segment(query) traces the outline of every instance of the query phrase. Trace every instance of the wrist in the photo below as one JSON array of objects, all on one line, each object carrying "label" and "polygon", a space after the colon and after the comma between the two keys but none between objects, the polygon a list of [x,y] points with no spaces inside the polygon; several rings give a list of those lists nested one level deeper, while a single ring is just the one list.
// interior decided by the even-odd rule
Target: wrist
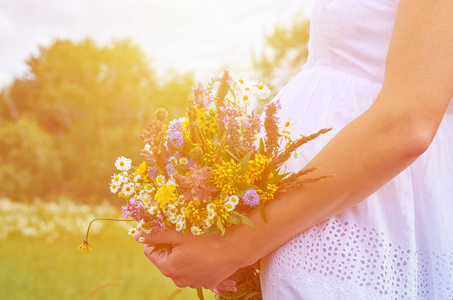
[{"label": "wrist", "polygon": [[264,222],[259,214],[254,213],[250,216],[254,225],[253,226],[245,224],[235,225],[227,229],[226,234],[222,237],[225,241],[224,245],[228,245],[224,249],[228,249],[227,258],[228,262],[235,266],[237,269],[255,264],[256,262],[267,254],[266,247],[266,239],[261,230]]}]

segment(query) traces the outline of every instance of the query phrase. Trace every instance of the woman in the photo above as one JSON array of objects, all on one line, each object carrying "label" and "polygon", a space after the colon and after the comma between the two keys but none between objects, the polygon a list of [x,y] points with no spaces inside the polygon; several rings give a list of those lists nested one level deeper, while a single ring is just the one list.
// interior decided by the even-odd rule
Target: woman
[{"label": "woman", "polygon": [[[234,226],[221,238],[217,236],[200,239],[170,231],[146,239],[145,252],[153,263],[179,286],[212,288],[240,267],[252,264],[263,257],[262,286],[264,299],[393,299],[451,299],[453,295],[453,151],[453,105],[449,105],[453,90],[453,0],[382,0],[319,0],[312,15],[309,59],[303,70],[275,97],[282,102],[281,118],[291,117],[296,119],[291,131],[308,134],[325,127],[334,127],[333,133],[314,141],[302,150],[305,158],[292,161],[290,165],[293,170],[305,167],[320,167],[318,174],[336,174],[333,178],[287,193],[266,206],[267,223],[256,213],[250,216],[255,226]],[[155,252],[148,254],[155,244],[170,243],[174,246],[172,253]]]}]

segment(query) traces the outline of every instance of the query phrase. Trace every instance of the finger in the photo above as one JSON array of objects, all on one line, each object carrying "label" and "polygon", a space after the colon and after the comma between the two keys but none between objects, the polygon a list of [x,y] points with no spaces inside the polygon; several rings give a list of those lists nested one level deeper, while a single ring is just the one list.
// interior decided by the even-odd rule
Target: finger
[{"label": "finger", "polygon": [[172,228],[167,228],[169,229],[161,230],[157,234],[137,233],[133,236],[139,242],[152,245],[161,244],[169,244],[171,245],[178,244],[184,240],[188,239],[190,235],[186,235],[181,232],[178,232]]},{"label": "finger", "polygon": [[169,277],[170,277],[174,276],[174,272],[172,270],[171,265],[169,262],[171,256],[171,252],[163,250],[152,251],[154,250],[156,246],[155,245],[151,245],[145,244],[144,247],[144,253],[147,258],[161,271],[164,276]]},{"label": "finger", "polygon": [[237,284],[235,280],[231,277],[228,278],[218,284],[214,289],[220,292],[223,291],[229,291],[233,292],[237,291]]},{"label": "finger", "polygon": [[138,242],[143,243],[145,242],[145,238],[141,236],[141,234],[137,232],[133,235],[134,239]]}]

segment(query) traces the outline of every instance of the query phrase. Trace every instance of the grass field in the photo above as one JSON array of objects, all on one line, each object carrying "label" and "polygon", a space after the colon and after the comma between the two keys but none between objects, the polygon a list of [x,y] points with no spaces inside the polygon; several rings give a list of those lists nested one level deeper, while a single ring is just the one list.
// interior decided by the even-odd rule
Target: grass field
[{"label": "grass field", "polygon": [[[85,239],[78,229],[72,234],[70,228],[66,231],[53,227],[59,232],[49,239],[42,235],[26,236],[30,229],[23,234],[18,230],[12,229],[14,225],[11,210],[2,210],[0,205],[0,223],[10,229],[8,234],[3,233],[3,237],[0,241],[0,299],[88,299],[91,293],[95,291],[91,299],[198,299],[194,289],[178,289],[170,279],[164,277],[147,259],[143,254],[141,245],[133,240],[127,233],[126,228],[113,224],[106,224],[102,229],[90,237],[90,243],[93,248],[92,252],[88,254],[77,252],[76,247]],[[45,224],[51,224],[50,216],[41,205],[38,215],[31,209],[28,216],[18,215],[23,220],[18,223],[24,223],[24,217],[33,218]],[[213,294],[205,291],[205,299],[214,299]],[[64,218],[64,213],[59,212],[59,218]],[[38,219],[45,215],[47,219]]]}]

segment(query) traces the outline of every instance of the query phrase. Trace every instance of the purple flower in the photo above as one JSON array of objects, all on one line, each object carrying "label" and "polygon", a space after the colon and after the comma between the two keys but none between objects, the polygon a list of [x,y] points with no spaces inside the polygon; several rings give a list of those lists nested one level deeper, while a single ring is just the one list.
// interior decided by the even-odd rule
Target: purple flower
[{"label": "purple flower", "polygon": [[171,177],[174,173],[175,175],[176,171],[172,163],[170,162],[168,162],[165,168],[167,172],[168,176],[170,176]]},{"label": "purple flower", "polygon": [[171,143],[172,143],[174,147],[178,148],[182,147],[183,143],[183,138],[182,134],[178,131],[175,132],[169,136],[169,139]]},{"label": "purple flower", "polygon": [[122,209],[121,207],[123,214],[122,212],[122,217],[125,218],[129,218],[127,217],[131,214],[130,213],[128,210],[128,206],[122,206]]},{"label": "purple flower", "polygon": [[170,137],[173,133],[178,132],[180,131],[182,122],[181,121],[180,119],[176,119],[172,121],[171,121],[169,125],[168,130],[167,132]]},{"label": "purple flower", "polygon": [[157,169],[151,166],[148,169],[148,176],[150,179],[154,179],[157,175]]},{"label": "purple flower", "polygon": [[123,214],[121,215],[125,218],[129,217],[130,216],[137,221],[141,220],[144,212],[143,211],[143,203],[140,201],[137,203],[135,198],[134,197],[130,199],[129,204],[128,206],[123,206],[122,209]]},{"label": "purple flower", "polygon": [[252,189],[250,189],[246,191],[245,194],[243,198],[244,203],[249,206],[253,208],[257,207],[260,199],[258,194],[256,190]]}]

